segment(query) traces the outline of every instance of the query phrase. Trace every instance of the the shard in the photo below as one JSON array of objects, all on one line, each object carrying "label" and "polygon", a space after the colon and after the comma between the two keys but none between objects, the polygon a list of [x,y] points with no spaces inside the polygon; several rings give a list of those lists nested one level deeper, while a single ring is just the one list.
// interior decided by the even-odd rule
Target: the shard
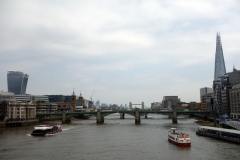
[{"label": "the shard", "polygon": [[226,74],[226,70],[225,65],[223,53],[221,40],[220,33],[217,33],[216,42],[216,46],[215,61],[215,66],[214,77],[214,81],[218,80],[218,78]]}]

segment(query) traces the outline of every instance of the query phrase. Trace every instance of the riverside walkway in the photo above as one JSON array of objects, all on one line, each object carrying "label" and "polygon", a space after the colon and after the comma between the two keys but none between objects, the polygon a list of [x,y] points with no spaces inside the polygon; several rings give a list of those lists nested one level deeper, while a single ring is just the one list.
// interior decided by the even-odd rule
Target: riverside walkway
[{"label": "riverside walkway", "polygon": [[240,121],[229,120],[225,122],[223,122],[224,124],[232,127],[238,130],[240,130]]}]

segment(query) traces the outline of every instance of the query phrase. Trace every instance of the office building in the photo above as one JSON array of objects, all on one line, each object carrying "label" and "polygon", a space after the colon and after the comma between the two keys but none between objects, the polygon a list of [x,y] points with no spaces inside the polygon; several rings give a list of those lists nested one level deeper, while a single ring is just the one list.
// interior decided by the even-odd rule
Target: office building
[{"label": "office building", "polygon": [[195,102],[190,102],[189,105],[189,109],[192,110],[201,110],[201,103]]},{"label": "office building", "polygon": [[211,92],[212,93],[208,93],[201,96],[201,110],[209,111],[213,111],[214,110],[213,107],[212,96],[213,98],[213,93]]},{"label": "office building", "polygon": [[160,110],[162,107],[162,102],[152,102],[151,105],[151,109],[156,109]]},{"label": "office building", "polygon": [[108,104],[106,103],[101,103],[101,107],[108,107]]},{"label": "office building", "polygon": [[10,92],[0,92],[0,101],[5,101],[3,100],[8,101],[16,101],[14,93]]},{"label": "office building", "polygon": [[57,112],[58,108],[57,104],[55,103],[48,103],[50,102],[47,103],[38,101],[36,104],[36,112],[41,113],[50,113]]},{"label": "office building", "polygon": [[0,117],[1,121],[25,121],[25,122],[29,120],[35,120],[36,116],[36,105],[31,102],[29,103],[20,103],[8,101],[1,101],[0,104],[0,111],[3,111],[0,113]]},{"label": "office building", "polygon": [[229,94],[229,90],[232,89],[232,86],[237,83],[240,82],[240,70],[233,68],[233,72],[230,72],[226,74],[223,76],[219,77],[218,81],[214,81],[214,94],[213,101],[214,99],[214,104],[219,115],[222,116],[229,116],[230,114],[230,107]]},{"label": "office building", "polygon": [[218,80],[218,78],[226,74],[225,62],[224,59],[222,46],[220,34],[221,33],[217,33],[216,41],[216,45],[215,60],[215,67],[214,76],[214,80]]},{"label": "office building", "polygon": [[217,33],[216,42],[215,62],[214,78],[213,85],[213,94],[214,110],[216,110],[219,116],[220,115],[228,111],[225,110],[225,112],[222,107],[222,95],[221,93],[224,81],[224,76],[226,73],[226,71],[224,59],[222,45],[221,40],[220,33]]},{"label": "office building", "polygon": [[229,94],[230,106],[230,114],[231,118],[236,119],[240,119],[240,82],[239,82],[235,84],[234,84],[232,88],[232,89],[229,90]]},{"label": "office building", "polygon": [[99,107],[100,105],[100,100],[97,100],[96,103],[96,107]]},{"label": "office building", "polygon": [[212,93],[212,88],[206,87],[202,87],[204,88],[200,88],[200,98],[204,95],[210,93]]},{"label": "office building", "polygon": [[49,102],[49,100],[48,95],[32,95],[32,101],[35,102],[44,102],[45,103]]},{"label": "office building", "polygon": [[48,96],[46,95],[34,95],[26,94],[24,95],[15,95],[15,98],[17,102],[31,102],[29,101],[38,102],[45,102],[45,103],[49,102]]},{"label": "office building", "polygon": [[16,101],[19,102],[28,102],[32,101],[32,95],[24,94],[26,95],[15,95]]},{"label": "office building", "polygon": [[176,107],[176,105],[179,101],[178,96],[164,96],[162,102],[162,107],[165,108],[172,109],[175,105]]},{"label": "office building", "polygon": [[70,111],[74,110],[75,112],[76,108],[76,98],[77,98],[74,92],[73,91],[72,95],[48,95],[49,101],[49,102],[54,103],[56,103],[58,107],[58,110],[72,110]]},{"label": "office building", "polygon": [[26,93],[26,91],[28,79],[29,75],[20,71],[8,71],[7,74],[8,91],[8,92],[12,92],[17,95],[27,94]]}]

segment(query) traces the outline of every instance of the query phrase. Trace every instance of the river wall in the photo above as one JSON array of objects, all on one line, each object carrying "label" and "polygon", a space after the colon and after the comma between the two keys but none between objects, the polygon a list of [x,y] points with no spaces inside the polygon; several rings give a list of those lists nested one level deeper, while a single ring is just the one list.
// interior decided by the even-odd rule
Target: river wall
[{"label": "river wall", "polygon": [[0,128],[9,127],[19,127],[28,126],[35,125],[39,123],[39,120],[32,120],[30,121],[21,121],[7,122],[0,122]]}]

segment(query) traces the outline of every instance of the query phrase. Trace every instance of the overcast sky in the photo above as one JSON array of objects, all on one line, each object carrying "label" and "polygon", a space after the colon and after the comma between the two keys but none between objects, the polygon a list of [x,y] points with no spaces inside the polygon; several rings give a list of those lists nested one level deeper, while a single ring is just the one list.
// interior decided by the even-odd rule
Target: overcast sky
[{"label": "overcast sky", "polygon": [[236,69],[240,69],[240,1],[236,0],[200,0],[157,0],[95,0],[76,1],[46,0],[15,1],[9,0],[0,0],[0,90],[7,91],[7,70],[20,70],[30,75],[27,87],[27,93],[36,95],[55,94],[71,95],[74,89],[76,95],[82,94],[84,98],[89,99],[94,90],[93,101],[99,100],[103,103],[118,104],[140,103],[144,101],[146,106],[150,107],[150,102],[161,102],[164,96],[176,95],[184,102],[196,101],[200,103],[200,87],[212,87],[212,82],[214,78],[214,63],[216,44],[216,34],[220,31],[227,73],[231,72],[234,64]]}]

